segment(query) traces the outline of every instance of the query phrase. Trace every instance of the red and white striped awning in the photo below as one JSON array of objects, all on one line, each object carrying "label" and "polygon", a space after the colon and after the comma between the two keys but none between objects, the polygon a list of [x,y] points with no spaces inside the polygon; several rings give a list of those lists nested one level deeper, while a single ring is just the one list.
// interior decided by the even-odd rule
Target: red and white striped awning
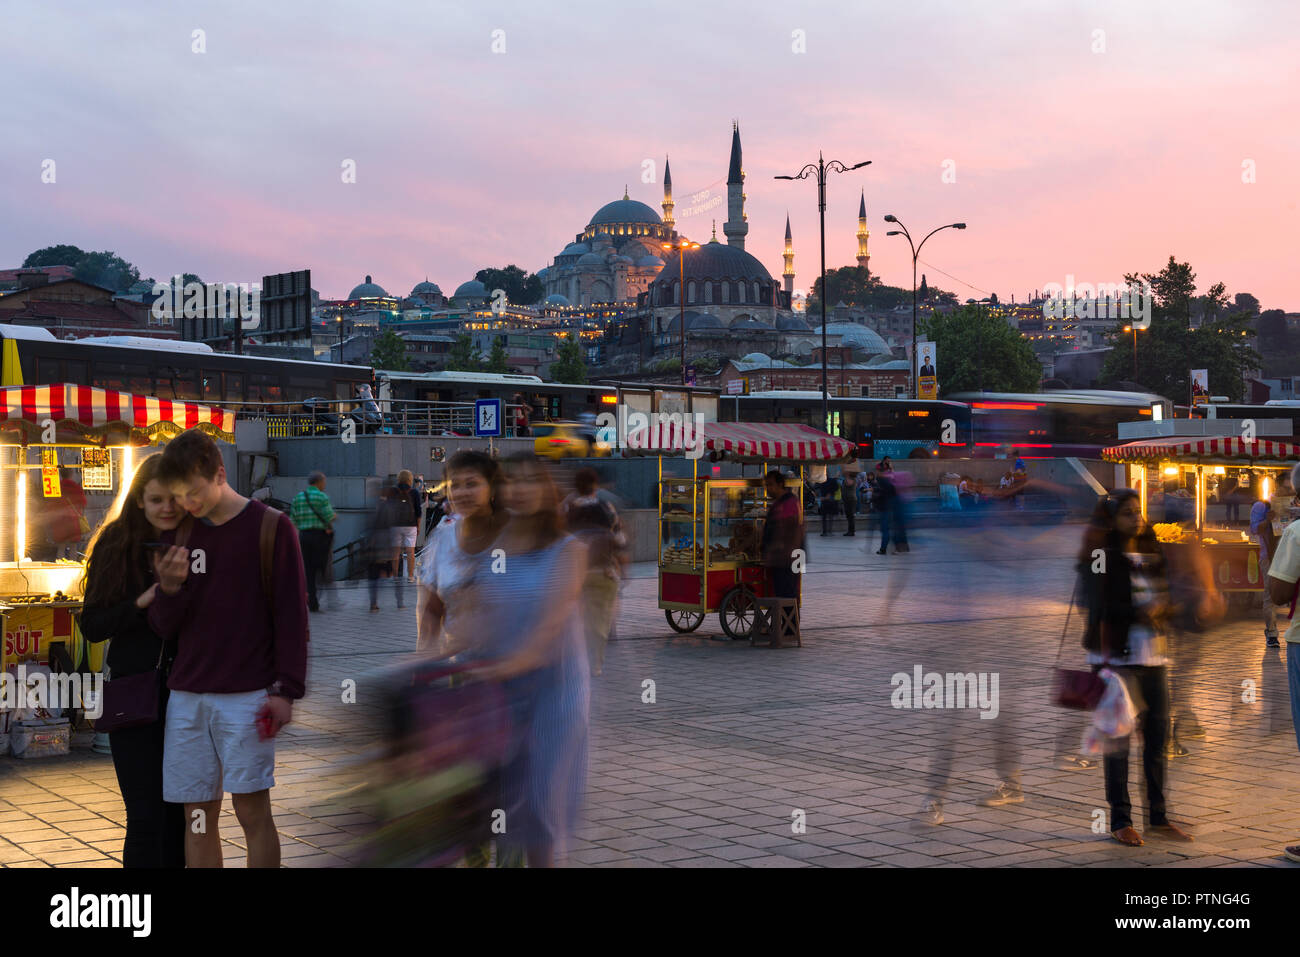
[{"label": "red and white striped awning", "polygon": [[1145,463],[1155,461],[1185,461],[1195,464],[1228,464],[1248,461],[1254,464],[1288,463],[1300,460],[1300,445],[1272,440],[1246,440],[1232,435],[1197,439],[1158,439],[1138,441],[1104,449],[1101,456],[1104,460],[1117,463]]},{"label": "red and white striped awning", "polygon": [[691,421],[681,422],[674,418],[656,422],[652,417],[651,425],[628,433],[626,447],[628,454],[645,455],[676,455],[703,448],[703,453],[717,453],[731,460],[757,462],[818,463],[844,461],[852,459],[856,444],[801,424],[705,422],[697,436]]},{"label": "red and white striped awning", "polygon": [[132,440],[146,442],[159,436],[170,436],[190,428],[197,428],[225,441],[234,441],[234,412],[187,401],[169,400],[71,384],[0,387],[0,428],[15,426],[30,433],[42,430],[47,422],[53,421],[57,430],[70,429],[82,435],[104,436],[114,432],[127,432]]}]

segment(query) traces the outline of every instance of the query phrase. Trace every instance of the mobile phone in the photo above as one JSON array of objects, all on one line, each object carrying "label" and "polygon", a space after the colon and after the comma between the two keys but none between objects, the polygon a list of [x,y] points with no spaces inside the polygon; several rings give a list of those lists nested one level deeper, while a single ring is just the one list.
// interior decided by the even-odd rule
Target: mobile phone
[{"label": "mobile phone", "polygon": [[155,542],[146,542],[142,544],[142,547],[148,550],[165,550],[171,547],[171,543],[153,541]]}]

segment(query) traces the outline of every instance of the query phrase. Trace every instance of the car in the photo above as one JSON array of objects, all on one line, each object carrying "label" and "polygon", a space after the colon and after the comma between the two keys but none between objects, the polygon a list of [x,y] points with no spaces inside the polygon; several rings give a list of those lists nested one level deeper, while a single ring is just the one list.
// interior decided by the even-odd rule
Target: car
[{"label": "car", "polygon": [[538,456],[555,459],[586,457],[603,457],[611,454],[610,446],[597,438],[595,426],[574,422],[531,423],[535,452]]}]

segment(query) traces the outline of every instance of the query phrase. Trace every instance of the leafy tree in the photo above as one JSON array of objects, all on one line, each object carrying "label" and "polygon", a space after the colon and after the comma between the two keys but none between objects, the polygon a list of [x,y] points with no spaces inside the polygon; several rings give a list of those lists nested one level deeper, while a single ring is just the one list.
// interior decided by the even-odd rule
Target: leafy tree
[{"label": "leafy tree", "polygon": [[75,268],[88,253],[73,245],[62,244],[43,248],[28,255],[23,262],[22,268],[34,268],[61,265],[69,266]]},{"label": "leafy tree", "polygon": [[[1251,317],[1247,311],[1235,310],[1221,315],[1228,301],[1222,282],[1212,285],[1201,299],[1203,323],[1197,329],[1190,328],[1195,292],[1195,274],[1188,263],[1179,263],[1172,256],[1159,274],[1126,274],[1126,281],[1149,281],[1154,299],[1150,329],[1138,332],[1136,376],[1134,372],[1133,336],[1118,325],[1110,337],[1113,347],[1103,365],[1099,380],[1105,385],[1134,379],[1156,393],[1183,404],[1190,400],[1190,369],[1207,368],[1212,392],[1240,401],[1245,393],[1243,374],[1260,366],[1260,356],[1249,346]],[[1261,315],[1260,326],[1266,325]]]},{"label": "leafy tree", "polygon": [[456,337],[448,354],[448,359],[445,367],[447,371],[460,371],[471,372],[482,371],[483,361],[481,353],[469,332],[461,332]]},{"label": "leafy tree", "polygon": [[374,341],[371,349],[369,361],[375,368],[390,371],[409,371],[409,364],[406,355],[406,345],[402,337],[393,330],[389,329],[382,332]]},{"label": "leafy tree", "polygon": [[507,300],[512,303],[522,305],[532,305],[541,300],[544,290],[541,280],[534,273],[527,273],[518,266],[512,264],[502,268],[489,267],[479,270],[475,275],[476,280],[483,283],[490,297],[495,289],[502,289],[506,294]]},{"label": "leafy tree", "polygon": [[1270,352],[1289,352],[1291,348],[1289,329],[1284,310],[1280,309],[1269,309],[1260,314],[1256,323],[1256,331],[1259,338],[1260,349]]},{"label": "leafy tree", "polygon": [[495,374],[505,374],[508,370],[507,356],[502,338],[497,336],[494,340],[490,351],[485,363],[484,371]]},{"label": "leafy tree", "polygon": [[1250,293],[1237,293],[1234,297],[1234,307],[1236,311],[1244,312],[1252,316],[1257,316],[1260,312],[1260,301]]},{"label": "leafy tree", "polygon": [[552,381],[560,383],[581,384],[587,381],[586,364],[584,350],[575,333],[561,342],[557,349],[556,358],[550,368]]},{"label": "leafy tree", "polygon": [[1042,378],[1042,367],[1029,343],[1002,318],[994,316],[988,308],[979,304],[970,305],[921,317],[917,328],[938,345],[938,380],[945,393],[982,390],[994,392],[1037,392]]}]

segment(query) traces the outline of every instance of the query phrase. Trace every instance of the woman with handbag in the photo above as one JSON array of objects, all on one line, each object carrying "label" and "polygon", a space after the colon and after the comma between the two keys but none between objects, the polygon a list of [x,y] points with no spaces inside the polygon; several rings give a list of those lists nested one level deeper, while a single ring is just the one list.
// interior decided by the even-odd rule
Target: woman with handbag
[{"label": "woman with handbag", "polygon": [[111,639],[107,660],[103,710],[95,729],[108,731],[114,765],[127,816],[122,866],[129,868],[185,867],[185,820],[183,805],[163,801],[162,775],[165,713],[168,693],[165,678],[174,654],[151,629],[145,616],[158,588],[151,566],[152,546],[163,532],[177,528],[186,516],[166,487],[155,479],[160,455],[145,458],[138,467],[119,513],[104,523],[92,539],[85,575],[85,595],[80,625],[85,639],[93,643]]},{"label": "woman with handbag", "polygon": [[[1142,521],[1138,491],[1120,488],[1099,501],[1078,559],[1088,618],[1083,643],[1094,673],[1108,667],[1123,679],[1134,701],[1143,737],[1143,765],[1147,788],[1149,830],[1173,840],[1192,842],[1191,835],[1168,819],[1165,796],[1166,745],[1171,721],[1166,646],[1167,626],[1175,611],[1168,598],[1166,563],[1152,530]],[[1130,736],[1113,739],[1103,762],[1112,838],[1127,846],[1142,846],[1144,838],[1133,828],[1128,783]]]}]

